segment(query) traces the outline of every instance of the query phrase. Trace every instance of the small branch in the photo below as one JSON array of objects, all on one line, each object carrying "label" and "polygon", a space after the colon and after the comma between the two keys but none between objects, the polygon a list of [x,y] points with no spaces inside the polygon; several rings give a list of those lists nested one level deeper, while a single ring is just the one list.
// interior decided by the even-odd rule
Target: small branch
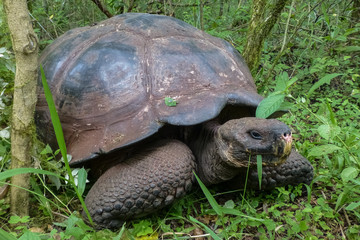
[{"label": "small branch", "polygon": [[103,6],[100,0],[92,0],[92,2],[94,2],[101,11],[109,18],[113,17],[113,15],[106,9],[107,8]]},{"label": "small branch", "polygon": [[0,188],[0,200],[4,198],[5,198],[5,197],[7,194],[10,187],[8,183],[8,182],[6,183],[2,186]]},{"label": "small branch", "polygon": [[293,0],[292,1],[289,12],[287,22],[285,28],[284,38],[283,41],[280,52],[283,52],[284,49],[286,45],[287,40],[286,42],[288,31],[289,25],[292,12],[293,6],[294,8],[294,3],[295,1]]},{"label": "small branch", "polygon": [[[188,4],[175,3],[171,3],[171,6],[174,7],[199,7],[200,3]],[[162,3],[162,1],[157,0],[153,0],[149,2],[146,4],[151,5],[157,3]],[[210,1],[204,1],[203,3],[204,7],[206,5],[210,5]]]}]

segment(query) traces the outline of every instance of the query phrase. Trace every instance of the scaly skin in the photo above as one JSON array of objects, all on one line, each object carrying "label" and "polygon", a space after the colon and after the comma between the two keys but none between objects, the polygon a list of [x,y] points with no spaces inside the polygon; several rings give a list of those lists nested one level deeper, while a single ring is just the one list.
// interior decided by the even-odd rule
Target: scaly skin
[{"label": "scaly skin", "polygon": [[112,229],[121,227],[124,221],[128,219],[145,215],[171,204],[174,200],[183,196],[191,189],[194,180],[193,171],[195,168],[194,156],[186,145],[176,140],[162,140],[145,149],[140,153],[127,160],[107,170],[97,181],[91,189],[88,194],[85,201],[91,215],[98,228],[110,228]]}]

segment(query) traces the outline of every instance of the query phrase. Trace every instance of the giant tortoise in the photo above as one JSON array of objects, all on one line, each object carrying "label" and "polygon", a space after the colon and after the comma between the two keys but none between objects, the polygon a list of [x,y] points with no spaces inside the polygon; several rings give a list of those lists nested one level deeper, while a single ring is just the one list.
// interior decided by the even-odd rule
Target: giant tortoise
[{"label": "giant tortoise", "polygon": [[[313,175],[312,167],[306,159],[291,149],[292,136],[289,127],[276,119],[259,119],[254,117],[256,108],[263,98],[257,92],[254,82],[244,61],[237,51],[226,41],[211,36],[182,21],[166,16],[130,13],[116,16],[92,26],[73,29],[58,38],[44,50],[40,59],[61,120],[68,151],[72,156],[71,165],[89,167],[98,178],[88,193],[85,202],[94,221],[99,227],[117,228],[126,220],[143,216],[170,204],[176,199],[185,195],[194,186],[194,171],[206,185],[224,182],[244,174],[244,169],[256,167],[256,155],[262,155],[264,167],[263,188],[271,188],[288,184],[310,183]],[[43,92],[39,86],[39,98],[36,110],[36,122],[39,135],[43,141],[57,147],[48,109]],[[251,174],[250,179],[257,181],[256,174]]]}]

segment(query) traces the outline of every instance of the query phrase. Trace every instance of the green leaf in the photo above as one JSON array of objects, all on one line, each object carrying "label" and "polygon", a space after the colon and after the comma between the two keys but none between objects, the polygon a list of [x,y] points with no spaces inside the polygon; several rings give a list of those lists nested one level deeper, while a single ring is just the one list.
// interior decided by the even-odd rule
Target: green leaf
[{"label": "green leaf", "polygon": [[328,139],[333,138],[339,134],[341,130],[341,128],[337,126],[332,126],[325,124],[320,126],[319,126],[317,130],[320,136],[327,140],[330,140]]},{"label": "green leaf", "polygon": [[137,236],[138,237],[145,236],[154,232],[151,226],[152,226],[150,221],[146,220],[142,220],[138,223],[133,223],[134,231],[133,229],[133,234]]},{"label": "green leaf", "polygon": [[341,207],[346,200],[348,195],[346,191],[339,194],[341,195],[338,196],[335,208],[335,212],[336,211],[340,208],[338,207]]},{"label": "green leaf", "polygon": [[59,178],[52,175],[50,175],[48,176],[51,182],[55,184],[57,190],[59,190],[61,186],[61,183]]},{"label": "green leaf", "polygon": [[271,95],[261,101],[256,110],[256,117],[259,118],[266,118],[278,110],[284,100],[285,96],[284,94],[277,94],[275,95]]},{"label": "green leaf", "polygon": [[223,214],[223,212],[221,206],[217,203],[215,199],[211,194],[204,184],[202,182],[198,176],[194,173],[195,176],[205,196],[209,202],[213,209],[217,214],[217,215],[222,216]]},{"label": "green leaf", "polygon": [[21,240],[41,240],[41,238],[40,238],[38,233],[35,233],[28,230],[26,230],[24,234],[18,239]]},{"label": "green leaf", "polygon": [[0,181],[4,180],[11,177],[15,175],[21,174],[32,173],[43,174],[55,176],[59,178],[63,178],[61,176],[55,173],[54,173],[44,170],[32,168],[18,168],[16,169],[12,169],[4,171],[6,172],[1,172],[0,175]]},{"label": "green leaf", "polygon": [[174,99],[170,97],[165,97],[164,101],[165,99],[165,104],[170,107],[175,107],[177,105],[177,101]]},{"label": "green leaf", "polygon": [[53,152],[50,146],[47,144],[45,148],[42,150],[40,154],[42,155],[51,154]]},{"label": "green leaf", "polygon": [[78,178],[78,189],[80,194],[83,195],[83,194],[85,190],[87,177],[87,173],[85,169],[83,168],[81,168],[78,172],[77,174]]},{"label": "green leaf", "polygon": [[308,225],[306,221],[304,219],[302,222],[301,220],[299,225],[300,227],[300,231],[306,231],[308,229]]},{"label": "green leaf", "polygon": [[259,189],[261,189],[262,177],[262,155],[257,155],[257,169],[258,175],[259,185]]},{"label": "green leaf", "polygon": [[286,90],[287,86],[287,82],[289,79],[288,73],[285,71],[283,72],[279,75],[276,77],[276,81],[275,92],[282,92]]},{"label": "green leaf", "polygon": [[330,104],[328,99],[326,99],[326,104],[329,114],[330,119],[333,126],[336,126],[337,124],[336,118],[335,114],[332,109],[331,104]]},{"label": "green leaf", "polygon": [[230,209],[234,209],[235,205],[234,201],[233,200],[229,200],[227,201],[226,201],[223,207],[226,208]]},{"label": "green leaf", "polygon": [[341,47],[335,49],[338,51],[347,52],[351,52],[360,51],[360,46],[344,46],[346,47]]},{"label": "green leaf", "polygon": [[126,224],[125,222],[122,226],[122,227],[117,236],[113,237],[113,240],[120,240],[121,239],[123,234],[124,234],[125,228],[125,224]]},{"label": "green leaf", "polygon": [[0,239],[3,240],[17,240],[17,238],[11,234],[7,232],[0,228]]},{"label": "green leaf", "polygon": [[347,182],[353,179],[354,179],[358,176],[359,172],[359,170],[353,167],[348,167],[344,169],[341,174],[341,177],[344,182]]},{"label": "green leaf", "polygon": [[29,216],[19,217],[21,216],[11,216],[9,221],[7,222],[11,224],[25,223],[29,222],[30,218]]},{"label": "green leaf", "polygon": [[311,87],[307,95],[308,98],[316,89],[317,89],[321,86],[326,83],[329,84],[332,79],[338,76],[342,75],[344,74],[335,73],[331,73],[333,74],[328,74],[323,77]]},{"label": "green leaf", "polygon": [[263,223],[269,231],[271,231],[275,230],[276,226],[276,222],[275,224],[274,220],[270,219],[265,219],[265,221]]},{"label": "green leaf", "polygon": [[211,237],[215,240],[220,240],[222,239],[218,236],[217,236],[215,232],[214,232],[208,227],[204,224],[199,221],[191,216],[189,216],[190,221],[194,222],[198,224],[204,228],[206,232],[210,234]]},{"label": "green leaf", "polygon": [[339,150],[343,149],[335,145],[329,144],[324,144],[326,145],[316,146],[310,149],[309,156],[314,156],[316,157],[325,155],[330,154],[337,150]]},{"label": "green leaf", "polygon": [[322,125],[320,126],[319,126],[317,130],[320,136],[327,140],[330,138],[330,131],[331,129],[329,125]]},{"label": "green leaf", "polygon": [[225,214],[237,216],[244,217],[242,218],[247,218],[254,221],[262,222],[265,220],[261,219],[252,217],[244,214],[240,211],[236,209],[227,208],[223,207],[221,207],[221,212],[222,210],[223,214]]},{"label": "green leaf", "polygon": [[353,211],[354,210],[360,206],[360,202],[353,202],[349,204],[345,209],[349,211]]}]

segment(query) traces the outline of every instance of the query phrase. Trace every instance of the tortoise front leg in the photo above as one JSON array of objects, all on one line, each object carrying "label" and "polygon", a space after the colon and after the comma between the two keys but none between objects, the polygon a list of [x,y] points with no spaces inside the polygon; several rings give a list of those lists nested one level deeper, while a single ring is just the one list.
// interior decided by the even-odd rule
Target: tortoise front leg
[{"label": "tortoise front leg", "polygon": [[[287,160],[282,164],[278,166],[263,166],[261,190],[270,190],[276,187],[280,187],[289,185],[293,185],[295,186],[301,183],[310,184],[313,178],[313,168],[309,161],[304,157],[293,149]],[[259,184],[257,171],[256,167],[250,169],[247,183],[247,187],[253,189],[259,189]],[[230,181],[237,187],[243,187],[245,182],[246,174],[246,168],[240,174]]]},{"label": "tortoise front leg", "polygon": [[142,152],[135,155],[129,159],[114,166],[107,170],[97,181],[90,190],[86,198],[85,202],[94,221],[99,228],[119,228],[125,220],[140,217],[166,206],[170,204],[177,198],[184,196],[191,188],[194,181],[193,172],[195,169],[195,159],[191,151],[186,145],[179,141],[175,140],[162,140],[148,146]]}]

